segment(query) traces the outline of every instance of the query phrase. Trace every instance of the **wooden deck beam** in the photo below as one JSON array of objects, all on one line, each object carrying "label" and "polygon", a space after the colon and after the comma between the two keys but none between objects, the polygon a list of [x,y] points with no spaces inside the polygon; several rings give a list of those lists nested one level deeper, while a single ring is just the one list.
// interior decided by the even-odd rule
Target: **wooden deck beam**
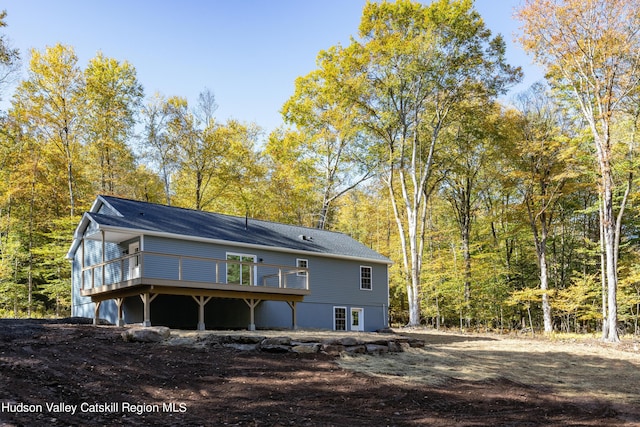
[{"label": "wooden deck beam", "polygon": [[302,302],[305,296],[310,294],[310,290],[275,288],[256,286],[249,286],[226,284],[208,284],[201,287],[188,285],[205,285],[199,283],[189,282],[180,282],[157,279],[148,280],[143,278],[139,278],[116,284],[83,291],[83,295],[90,296],[96,307],[94,322],[99,318],[100,303],[107,300],[115,300],[118,311],[118,326],[124,325],[123,312],[123,306],[125,298],[133,296],[139,296],[143,303],[143,326],[151,326],[150,311],[150,303],[159,295],[191,296],[198,305],[198,330],[205,330],[204,312],[205,306],[212,298],[243,299],[250,309],[250,319],[249,330],[255,330],[255,309],[261,301],[284,301],[292,308],[292,328],[297,329],[296,302]]}]

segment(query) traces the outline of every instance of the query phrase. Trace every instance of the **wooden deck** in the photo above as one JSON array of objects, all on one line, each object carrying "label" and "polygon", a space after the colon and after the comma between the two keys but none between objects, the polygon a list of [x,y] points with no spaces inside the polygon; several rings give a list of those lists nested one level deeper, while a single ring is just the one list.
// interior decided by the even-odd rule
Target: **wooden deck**
[{"label": "wooden deck", "polygon": [[[99,317],[100,303],[107,300],[115,300],[118,310],[119,323],[122,323],[122,305],[125,297],[138,296],[142,299],[144,306],[144,325],[150,325],[150,304],[158,294],[191,296],[199,306],[199,329],[204,329],[204,307],[211,298],[228,298],[244,300],[250,310],[251,323],[249,329],[254,328],[254,309],[262,300],[286,301],[292,309],[292,327],[296,328],[295,303],[303,301],[303,297],[310,294],[309,285],[309,272],[306,268],[200,257],[175,255],[147,252],[137,252],[119,258],[102,262],[89,266],[83,266],[81,280],[81,296],[90,296],[96,307],[95,320]],[[231,271],[245,273],[232,278]],[[170,278],[159,278],[160,274]]]}]

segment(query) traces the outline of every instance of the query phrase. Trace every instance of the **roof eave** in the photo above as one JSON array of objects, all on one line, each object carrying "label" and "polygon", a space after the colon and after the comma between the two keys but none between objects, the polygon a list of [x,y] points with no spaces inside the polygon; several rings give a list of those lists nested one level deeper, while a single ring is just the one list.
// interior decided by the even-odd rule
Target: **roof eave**
[{"label": "roof eave", "polygon": [[74,258],[75,254],[86,229],[89,224],[92,220],[88,213],[84,213],[80,222],[76,228],[74,232],[74,237],[71,245],[65,257],[66,259],[71,260]]},{"label": "roof eave", "polygon": [[124,233],[134,233],[142,235],[183,240],[217,244],[253,249],[258,249],[286,253],[349,260],[391,265],[394,262],[389,259],[380,259],[339,254],[310,251],[281,247],[247,243],[189,235],[140,229],[102,225],[98,224],[100,230]]}]

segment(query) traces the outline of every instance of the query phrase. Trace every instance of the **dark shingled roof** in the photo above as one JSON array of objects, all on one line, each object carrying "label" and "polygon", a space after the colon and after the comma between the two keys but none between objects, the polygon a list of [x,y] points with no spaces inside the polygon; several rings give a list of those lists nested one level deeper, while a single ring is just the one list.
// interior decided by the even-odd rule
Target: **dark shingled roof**
[{"label": "dark shingled roof", "polygon": [[174,207],[107,196],[98,197],[122,216],[93,212],[86,214],[100,226],[137,230],[155,233],[166,233],[176,235],[233,242],[237,244],[257,245],[266,247],[281,248],[327,255],[362,258],[385,263],[390,263],[389,259],[343,233],[334,232],[285,224]]}]

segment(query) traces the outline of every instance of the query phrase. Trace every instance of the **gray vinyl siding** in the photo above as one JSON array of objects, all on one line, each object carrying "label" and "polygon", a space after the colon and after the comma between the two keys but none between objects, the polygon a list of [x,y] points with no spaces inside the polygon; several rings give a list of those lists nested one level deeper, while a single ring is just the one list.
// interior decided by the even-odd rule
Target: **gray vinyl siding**
[{"label": "gray vinyl siding", "polygon": [[[350,323],[350,312],[351,308],[362,308],[364,312],[364,331],[371,331],[379,330],[388,326],[387,309],[386,303],[377,305],[315,303],[305,302],[297,303],[297,327],[303,329],[324,329],[331,330],[334,328],[333,321],[333,311],[335,306],[346,307],[347,311],[347,329],[349,329]],[[286,302],[272,301],[262,301],[256,310],[256,326],[259,328],[290,328],[292,325],[292,314],[291,309]]]},{"label": "gray vinyl siding", "polygon": [[[90,297],[82,296],[80,292],[82,285],[82,259],[84,255],[84,266],[87,267],[102,263],[102,242],[94,240],[84,240],[84,249],[81,245],[76,252],[72,261],[72,316],[81,317],[94,317],[95,306]],[[128,273],[128,264],[115,263],[107,266],[104,271],[104,284],[110,284],[119,281],[122,277],[122,267],[124,267],[124,278]],[[120,258],[128,248],[128,244],[134,240],[119,244],[105,241],[105,261]],[[113,323],[117,322],[117,307],[113,299],[102,302],[100,309],[100,318]],[[97,287],[102,286],[102,268],[97,267],[93,275],[93,285]],[[85,287],[89,288],[92,283],[92,274],[87,270],[84,274]],[[85,234],[92,232],[89,226]]]},{"label": "gray vinyl siding", "polygon": [[[369,263],[362,261],[354,261],[319,257],[309,258],[311,296],[305,297],[305,302],[329,303],[353,305],[369,305],[388,304],[388,290],[387,265]],[[360,290],[360,266],[368,266],[372,268],[372,290]]]},{"label": "gray vinyl siding", "polygon": [[[228,253],[255,255],[258,261],[258,283],[262,284],[262,277],[278,273],[277,268],[267,266],[272,264],[295,268],[297,259],[308,260],[310,295],[305,296],[303,302],[297,304],[297,323],[299,328],[333,329],[333,310],[335,306],[346,307],[349,316],[351,308],[363,308],[365,330],[376,330],[387,326],[388,290],[387,264],[318,256],[311,254],[281,252],[151,236],[144,236],[141,241],[143,277],[178,280],[179,262],[175,255],[225,260]],[[191,297],[160,295],[151,303],[151,324],[183,328],[196,328],[198,307]],[[85,240],[84,255],[81,245],[74,256],[72,280],[73,292],[72,316],[94,317],[94,305],[89,298],[80,296],[82,256],[86,257],[84,266],[102,263],[102,241]],[[241,300],[214,298],[205,307],[205,321],[207,329],[222,328],[246,328],[249,323],[249,307]],[[256,327],[261,328],[289,328],[293,325],[291,309],[286,302],[263,301],[256,308]],[[184,258],[182,266],[182,280],[212,282],[215,278],[216,264],[209,260]],[[138,296],[125,298],[123,309],[126,323],[142,323],[142,302]],[[123,277],[128,278],[129,266],[126,262],[109,265],[105,270],[105,284],[117,282]],[[105,260],[120,258],[128,252],[129,246],[135,239],[118,244],[105,242]],[[113,323],[117,322],[117,310],[114,301],[105,301],[101,306],[100,317]],[[360,266],[367,266],[372,268],[371,290],[360,290]],[[288,276],[288,287],[302,287],[305,277],[292,274]],[[221,262],[218,266],[219,282],[226,283],[226,264]],[[102,285],[102,271],[97,267],[94,278],[96,287]],[[85,280],[88,287],[91,279],[89,273],[85,273]]]},{"label": "gray vinyl siding", "polygon": [[[388,290],[388,272],[386,264],[341,259],[302,254],[251,249],[228,245],[215,245],[201,242],[144,236],[144,251],[164,254],[226,259],[227,253],[255,255],[260,264],[273,264],[295,267],[297,259],[302,258],[308,260],[310,295],[304,297],[304,302],[297,304],[297,324],[301,328],[333,329],[333,307],[344,306],[350,314],[350,308],[363,308],[365,330],[376,330],[387,326]],[[206,307],[205,316],[207,327],[246,327],[248,323],[248,307],[241,301],[214,299]],[[288,328],[292,326],[291,308],[286,302],[262,301],[256,309],[256,326],[260,328]],[[144,258],[144,276],[178,280],[178,259],[148,254]],[[183,280],[211,281],[215,274],[215,263],[208,261],[184,259],[182,268]],[[360,266],[372,267],[371,290],[360,290]],[[262,265],[257,268],[260,285],[265,275],[278,273],[276,269],[270,270]],[[293,274],[288,277],[288,286],[302,286],[304,278]],[[192,316],[197,310],[196,304],[186,300],[180,309],[190,311]],[[219,263],[219,282],[226,283],[226,264]],[[152,304],[152,324],[154,320],[155,300]]]},{"label": "gray vinyl siding", "polygon": [[81,296],[80,292],[81,288],[81,262],[80,258],[81,254],[81,250],[76,252],[76,253],[72,261],[72,300],[71,315],[75,317],[93,317],[94,313],[93,312],[94,308],[90,298]]},{"label": "gray vinyl siding", "polygon": [[[225,260],[228,253],[255,255],[258,262],[257,273],[257,283],[262,285],[264,277],[277,274],[279,270],[270,264],[296,267],[296,260],[299,255],[244,248],[230,245],[216,245],[200,242],[144,236],[144,251],[156,253],[144,255],[143,265],[145,277],[178,280],[179,263],[178,259],[173,257],[166,257],[156,254],[162,254],[209,258]],[[216,270],[216,263],[210,260],[193,259],[185,258],[182,265],[183,280],[198,281],[214,281]],[[301,288],[305,278],[291,274],[287,278],[288,287]],[[222,261],[218,266],[219,281],[226,284],[226,264]],[[275,279],[267,278],[267,285],[276,285]]]},{"label": "gray vinyl siding", "polygon": [[[277,273],[277,270],[266,265],[281,265],[295,267],[297,258],[308,259],[310,295],[304,298],[306,302],[313,302],[370,305],[388,304],[388,288],[387,265],[367,262],[262,250],[258,250],[227,245],[216,245],[200,242],[144,236],[144,251],[164,254],[212,258],[225,260],[227,253],[238,253],[256,256],[260,265],[258,267],[258,280],[261,285],[263,277]],[[179,268],[177,258],[146,254],[143,261],[145,277],[177,280]],[[202,281],[211,281],[215,274],[215,263],[210,261],[185,259],[182,266],[183,280]],[[372,268],[372,290],[360,290],[360,266],[368,266]],[[287,277],[289,287],[302,287],[305,278],[292,274]],[[219,263],[219,282],[226,283],[226,265]]]}]

